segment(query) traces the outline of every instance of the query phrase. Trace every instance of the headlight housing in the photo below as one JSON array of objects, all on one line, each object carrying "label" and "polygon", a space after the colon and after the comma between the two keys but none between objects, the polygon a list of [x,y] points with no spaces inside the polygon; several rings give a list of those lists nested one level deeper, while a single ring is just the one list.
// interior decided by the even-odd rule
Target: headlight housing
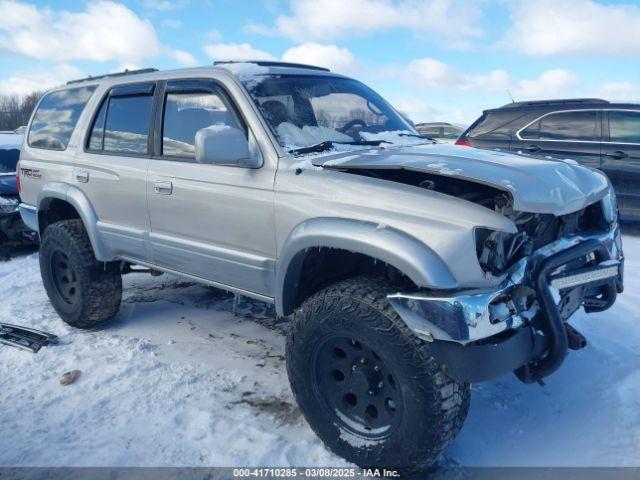
[{"label": "headlight housing", "polygon": [[19,203],[18,199],[14,198],[9,198],[0,196],[0,213],[4,213],[7,214],[16,212],[19,208]]},{"label": "headlight housing", "polygon": [[500,275],[520,257],[526,242],[526,237],[524,233],[509,233],[480,227],[476,227],[474,231],[476,250],[479,263],[484,272],[496,275]]},{"label": "headlight housing", "polygon": [[601,201],[603,216],[606,221],[610,223],[617,221],[618,217],[618,211],[617,200],[614,189],[610,186],[609,192]]}]

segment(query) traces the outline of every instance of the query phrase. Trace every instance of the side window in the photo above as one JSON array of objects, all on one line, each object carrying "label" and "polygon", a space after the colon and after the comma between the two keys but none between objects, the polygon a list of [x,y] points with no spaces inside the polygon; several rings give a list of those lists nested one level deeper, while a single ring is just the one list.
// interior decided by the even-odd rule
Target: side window
[{"label": "side window", "polygon": [[162,155],[172,157],[195,158],[195,136],[199,130],[216,125],[224,125],[236,128],[240,128],[233,114],[223,100],[222,96],[213,92],[168,92],[165,99],[162,133]]},{"label": "side window", "polygon": [[68,89],[49,93],[42,99],[34,116],[28,135],[28,143],[30,147],[59,150],[65,150],[82,111],[95,90],[96,86],[88,86]]},{"label": "side window", "polygon": [[596,135],[597,119],[597,111],[575,111],[573,112],[561,112],[548,115],[540,119],[539,134],[539,139],[544,140],[563,140],[586,141],[592,141],[599,140],[599,136]]},{"label": "side window", "polygon": [[115,87],[104,100],[96,117],[89,137],[88,148],[93,151],[102,151],[112,153],[141,154],[145,156],[148,152],[148,140],[153,99],[153,85],[146,84]]},{"label": "side window", "polygon": [[540,127],[542,121],[538,120],[527,127],[527,128],[520,132],[520,137],[524,139],[540,139]]},{"label": "side window", "polygon": [[622,111],[609,111],[609,136],[611,142],[630,143],[640,143],[640,112]]}]

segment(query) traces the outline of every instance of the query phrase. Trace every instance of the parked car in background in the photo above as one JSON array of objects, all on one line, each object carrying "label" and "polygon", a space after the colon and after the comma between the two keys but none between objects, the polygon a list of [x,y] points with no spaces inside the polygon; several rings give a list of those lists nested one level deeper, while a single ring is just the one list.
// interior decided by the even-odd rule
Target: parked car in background
[{"label": "parked car in background", "polygon": [[19,196],[16,181],[16,169],[24,134],[25,126],[20,134],[15,131],[0,131],[0,258],[6,258],[10,249],[36,243],[37,234],[25,226],[19,214]]},{"label": "parked car in background", "polygon": [[610,178],[617,195],[622,220],[640,220],[640,104],[626,103],[614,103],[600,99],[568,99],[564,100],[532,101],[511,103],[496,109],[487,110],[461,135],[456,144],[488,149],[506,150],[544,158],[570,159],[601,170]]},{"label": "parked car in background", "polygon": [[420,134],[430,138],[436,139],[438,141],[444,143],[454,143],[464,131],[466,127],[445,122],[425,122],[416,124],[416,128]]}]

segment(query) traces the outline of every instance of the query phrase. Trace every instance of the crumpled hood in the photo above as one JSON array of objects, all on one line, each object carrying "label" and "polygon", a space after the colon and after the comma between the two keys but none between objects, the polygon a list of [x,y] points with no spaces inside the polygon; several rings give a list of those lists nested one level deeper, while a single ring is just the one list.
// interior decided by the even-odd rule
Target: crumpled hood
[{"label": "crumpled hood", "polygon": [[481,150],[476,148],[441,144],[426,144],[416,146],[394,147],[346,152],[335,155],[319,156],[311,160],[315,166],[334,169],[402,169],[458,178],[502,189],[512,195],[515,211],[561,215],[577,211],[604,197],[608,189],[608,181],[604,175],[570,161],[541,159],[494,151]]}]

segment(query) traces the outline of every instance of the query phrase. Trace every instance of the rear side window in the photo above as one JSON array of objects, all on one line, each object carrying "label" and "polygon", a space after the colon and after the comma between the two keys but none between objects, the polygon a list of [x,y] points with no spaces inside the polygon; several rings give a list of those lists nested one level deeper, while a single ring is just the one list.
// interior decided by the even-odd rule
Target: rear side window
[{"label": "rear side window", "polygon": [[640,112],[622,111],[609,111],[609,134],[611,142],[630,143],[640,143]]},{"label": "rear side window", "polygon": [[40,103],[34,116],[28,136],[29,147],[59,150],[65,150],[81,113],[96,88],[95,86],[88,86],[58,91],[47,94]]},{"label": "rear side window", "polygon": [[114,88],[104,100],[94,120],[88,143],[89,151],[102,151],[106,153],[140,154],[144,155],[148,154],[148,143],[153,97],[153,84],[141,84]]},{"label": "rear side window", "polygon": [[597,122],[597,111],[576,111],[574,112],[562,112],[549,114],[543,117],[529,126],[520,133],[521,138],[526,139],[556,140],[591,141],[600,140],[596,134]]},{"label": "rear side window", "polygon": [[523,125],[523,121],[517,121],[528,114],[527,113],[508,111],[499,111],[495,112],[486,112],[468,129],[467,137],[474,138],[487,135],[488,136],[510,138],[515,132],[519,128]]}]

